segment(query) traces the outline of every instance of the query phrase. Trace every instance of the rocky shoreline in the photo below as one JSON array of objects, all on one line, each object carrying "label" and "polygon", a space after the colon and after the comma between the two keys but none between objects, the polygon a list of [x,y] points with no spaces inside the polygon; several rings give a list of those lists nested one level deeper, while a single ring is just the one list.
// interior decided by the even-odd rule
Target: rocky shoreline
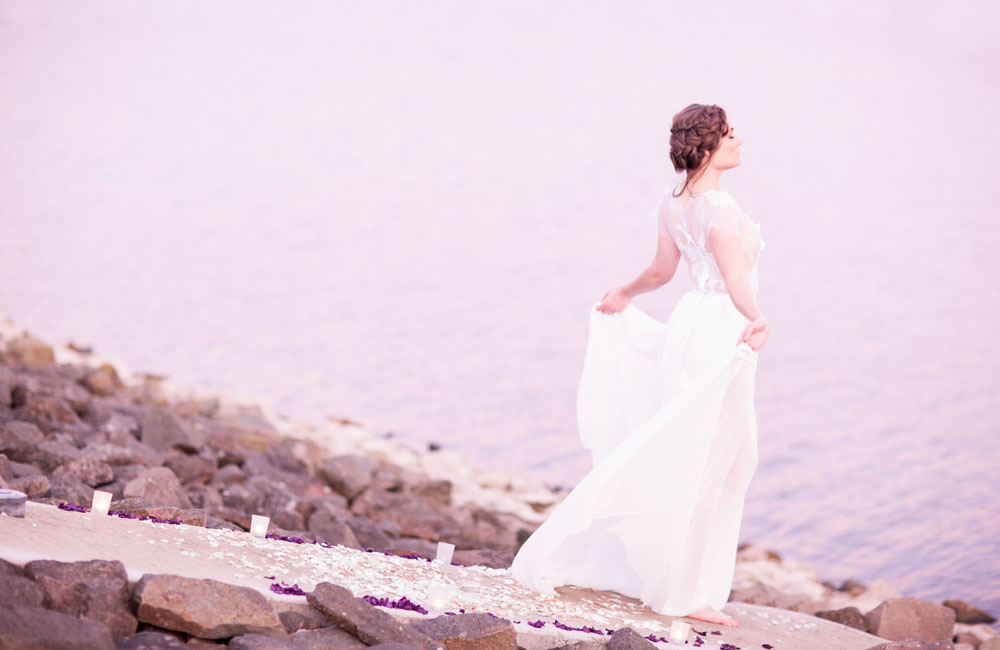
[{"label": "rocky shoreline", "polygon": [[[113,493],[112,509],[121,516],[241,532],[249,529],[252,514],[270,516],[272,538],[371,551],[407,558],[433,558],[438,540],[456,545],[455,564],[505,569],[519,546],[564,495],[529,477],[473,468],[449,450],[414,451],[344,419],[308,426],[267,415],[262,409],[179,389],[158,376],[131,375],[77,347],[51,347],[8,322],[0,326],[0,487],[25,493],[32,502],[79,509],[89,508],[95,489]],[[94,644],[59,647],[212,647],[249,648],[359,648],[387,643],[466,650],[516,648],[508,622],[482,614],[463,614],[404,625],[378,618],[391,603],[364,601],[327,582],[308,593],[311,612],[272,620],[270,637],[240,626],[208,632],[177,622],[177,615],[143,605],[171,576],[149,577],[130,585],[121,566],[35,561],[22,566],[0,561],[0,647],[15,647],[27,632],[19,621],[29,614],[37,618],[34,629],[71,629],[58,616],[74,617]],[[748,544],[740,549],[730,600],[800,612],[867,632],[895,642],[878,648],[955,648],[959,650],[1000,650],[1000,637],[990,625],[996,619],[959,600],[931,603],[904,597],[882,580],[867,586],[851,579],[838,587],[820,580],[812,568]],[[650,642],[619,630],[602,642],[634,649]],[[240,591],[229,598],[254,598]],[[183,592],[198,595],[198,586]]]}]

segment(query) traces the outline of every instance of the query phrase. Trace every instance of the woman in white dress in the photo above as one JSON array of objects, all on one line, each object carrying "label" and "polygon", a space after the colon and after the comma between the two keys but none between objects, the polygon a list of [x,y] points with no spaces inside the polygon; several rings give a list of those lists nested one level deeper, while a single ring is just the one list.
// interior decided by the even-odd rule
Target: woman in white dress
[{"label": "woman in white dress", "polygon": [[[685,180],[664,193],[655,210],[659,228],[658,247],[653,262],[630,283],[607,292],[591,314],[590,337],[578,397],[578,419],[583,444],[593,452],[594,467],[519,550],[510,569],[513,577],[523,584],[546,594],[561,584],[611,590],[639,599],[658,613],[736,626],[737,621],[721,612],[731,588],[744,496],[757,464],[754,382],[757,352],[768,338],[770,328],[757,302],[757,258],[763,245],[758,228],[719,185],[721,173],[740,164],[739,141],[720,106],[692,104],[673,117],[670,158],[677,172],[686,172]],[[682,256],[689,266],[694,287],[681,298],[665,325],[628,304],[633,296],[659,288],[672,278]]]}]

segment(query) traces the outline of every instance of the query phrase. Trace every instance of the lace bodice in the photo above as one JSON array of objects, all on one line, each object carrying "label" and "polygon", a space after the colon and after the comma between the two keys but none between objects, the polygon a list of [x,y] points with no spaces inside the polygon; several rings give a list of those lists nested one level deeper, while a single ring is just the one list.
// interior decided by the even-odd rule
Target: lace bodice
[{"label": "lace bodice", "polygon": [[760,227],[747,216],[733,198],[726,191],[714,190],[698,193],[690,197],[674,196],[680,189],[679,185],[664,192],[655,210],[660,233],[671,237],[687,263],[695,288],[704,292],[726,292],[726,287],[709,242],[709,230],[715,229],[737,236],[745,254],[750,273],[750,281],[753,291],[757,292],[757,260],[764,245],[760,232]]}]

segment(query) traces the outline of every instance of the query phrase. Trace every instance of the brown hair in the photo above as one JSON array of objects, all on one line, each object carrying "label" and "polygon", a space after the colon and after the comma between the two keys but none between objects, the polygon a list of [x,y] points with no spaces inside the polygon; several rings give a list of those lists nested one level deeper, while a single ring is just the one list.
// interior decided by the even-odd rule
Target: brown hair
[{"label": "brown hair", "polygon": [[675,170],[687,172],[687,177],[680,193],[684,192],[690,182],[700,176],[711,155],[718,147],[722,138],[729,130],[725,110],[716,105],[691,104],[676,114],[673,118],[670,140],[670,158]]}]

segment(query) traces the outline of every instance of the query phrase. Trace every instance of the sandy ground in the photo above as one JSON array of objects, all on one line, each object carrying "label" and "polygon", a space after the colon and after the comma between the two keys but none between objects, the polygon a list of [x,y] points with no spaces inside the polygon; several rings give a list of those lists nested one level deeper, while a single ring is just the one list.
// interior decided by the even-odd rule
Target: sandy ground
[{"label": "sandy ground", "polygon": [[[49,506],[28,502],[24,519],[0,517],[0,557],[19,565],[38,558],[71,561],[98,559],[122,561],[132,582],[147,573],[165,573],[218,580],[257,589],[281,608],[305,602],[305,597],[275,594],[269,588],[276,582],[309,590],[324,580],[348,587],[356,596],[369,595],[395,600],[404,597],[427,607],[432,590],[447,595],[446,611],[489,612],[515,621],[519,645],[528,650],[543,650],[577,640],[605,643],[607,636],[558,629],[551,624],[557,620],[572,627],[617,628],[629,626],[644,634],[666,637],[672,619],[653,613],[634,600],[613,593],[573,588],[560,588],[558,597],[543,597],[517,584],[502,570],[479,567],[460,567],[364,552],[342,547],[325,547],[256,538],[248,534],[180,525],[161,524],[65,511]],[[745,650],[769,644],[777,650],[863,650],[885,640],[805,614],[740,603],[728,603],[724,612],[739,619],[740,627],[733,629],[689,620],[695,630],[707,632],[704,648],[719,648],[724,642]],[[398,617],[422,616],[413,612],[390,609]],[[541,620],[547,624],[538,629],[526,623]]]}]

